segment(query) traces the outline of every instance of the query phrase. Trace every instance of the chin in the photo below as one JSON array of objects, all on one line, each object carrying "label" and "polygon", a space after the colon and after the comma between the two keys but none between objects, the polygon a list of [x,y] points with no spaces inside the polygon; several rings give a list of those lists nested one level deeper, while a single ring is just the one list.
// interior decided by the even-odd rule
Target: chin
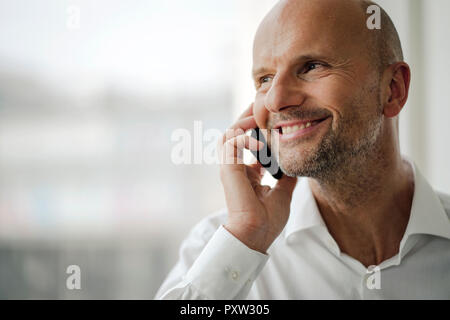
[{"label": "chin", "polygon": [[339,148],[336,143],[332,143],[332,139],[323,139],[321,142],[312,144],[304,143],[288,147],[286,146],[280,149],[279,158],[280,167],[285,174],[292,177],[299,177],[322,178],[326,176],[335,169],[338,161]]},{"label": "chin", "polygon": [[308,171],[308,167],[310,167],[311,159],[311,155],[315,153],[310,151],[309,152],[305,150],[299,146],[294,148],[290,148],[287,150],[280,150],[280,166],[283,172],[287,175],[293,177],[301,176],[305,176],[306,172]]}]

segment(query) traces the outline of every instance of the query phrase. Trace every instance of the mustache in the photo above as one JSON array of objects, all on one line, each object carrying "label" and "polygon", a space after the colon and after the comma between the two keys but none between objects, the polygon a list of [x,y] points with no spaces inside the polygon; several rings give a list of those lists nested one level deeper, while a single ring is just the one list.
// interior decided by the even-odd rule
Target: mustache
[{"label": "mustache", "polygon": [[292,108],[283,112],[278,113],[269,115],[267,122],[267,128],[271,129],[276,126],[278,122],[285,121],[300,120],[319,119],[326,118],[332,115],[330,111],[326,109],[322,108],[311,108],[299,107],[297,108]]}]

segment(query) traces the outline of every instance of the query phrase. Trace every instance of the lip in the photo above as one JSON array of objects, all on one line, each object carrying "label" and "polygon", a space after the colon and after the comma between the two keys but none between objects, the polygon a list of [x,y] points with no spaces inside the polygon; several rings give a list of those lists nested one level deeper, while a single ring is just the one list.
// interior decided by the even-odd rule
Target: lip
[{"label": "lip", "polygon": [[312,120],[306,120],[296,121],[284,122],[277,125],[274,129],[277,128],[279,129],[284,126],[288,126],[301,125],[305,124],[309,122],[320,121],[320,122],[310,127],[302,129],[292,133],[287,134],[283,134],[279,133],[280,141],[285,142],[300,138],[305,136],[316,131],[321,128],[330,121],[327,121],[333,118],[331,116],[329,117]]},{"label": "lip", "polygon": [[276,130],[282,128],[280,127],[299,125],[305,125],[309,122],[319,121],[321,120],[325,120],[331,116],[327,116],[325,117],[312,119],[300,120],[294,120],[282,122],[279,123],[275,126],[272,128]]}]

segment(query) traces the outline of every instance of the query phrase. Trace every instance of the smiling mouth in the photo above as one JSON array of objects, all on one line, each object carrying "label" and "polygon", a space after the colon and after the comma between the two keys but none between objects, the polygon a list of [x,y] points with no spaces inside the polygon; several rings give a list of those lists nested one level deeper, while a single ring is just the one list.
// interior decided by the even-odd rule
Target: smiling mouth
[{"label": "smiling mouth", "polygon": [[274,127],[275,131],[279,138],[281,143],[288,143],[292,141],[303,141],[303,140],[311,137],[324,128],[330,121],[327,120],[332,120],[332,115],[317,119],[299,120],[286,121],[278,123],[278,125]]},{"label": "smiling mouth", "polygon": [[330,118],[331,117],[325,117],[325,118],[313,120],[301,121],[293,121],[285,123],[280,125],[275,128],[276,129],[280,130],[280,134],[283,135],[290,135],[303,132],[304,131],[311,131],[310,129],[318,125],[326,120]]}]

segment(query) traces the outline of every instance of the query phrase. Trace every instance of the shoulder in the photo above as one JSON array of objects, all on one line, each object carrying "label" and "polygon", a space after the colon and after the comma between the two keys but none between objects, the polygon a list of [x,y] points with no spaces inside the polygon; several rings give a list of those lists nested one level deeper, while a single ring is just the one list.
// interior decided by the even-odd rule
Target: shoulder
[{"label": "shoulder", "polygon": [[438,197],[439,198],[441,203],[449,218],[450,220],[450,195],[442,192],[437,191],[436,193]]}]

